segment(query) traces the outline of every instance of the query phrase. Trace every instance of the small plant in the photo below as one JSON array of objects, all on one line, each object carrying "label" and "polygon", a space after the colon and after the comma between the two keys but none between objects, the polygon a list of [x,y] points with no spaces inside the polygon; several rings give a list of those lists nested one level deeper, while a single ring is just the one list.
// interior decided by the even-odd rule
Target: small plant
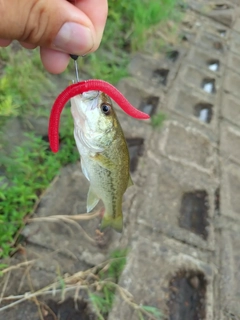
[{"label": "small plant", "polygon": [[125,250],[116,250],[112,252],[109,258],[109,262],[100,271],[98,275],[99,279],[98,292],[91,292],[90,297],[93,307],[95,310],[99,320],[107,319],[108,315],[112,308],[114,302],[115,296],[117,290],[121,292],[121,296],[124,296],[126,300],[130,300],[128,302],[137,312],[140,320],[144,320],[144,315],[148,315],[149,319],[158,320],[162,319],[162,314],[159,309],[149,306],[141,306],[136,304],[129,299],[129,293],[122,288],[117,284],[119,280],[126,263],[126,257],[129,250],[123,249]]},{"label": "small plant", "polygon": [[6,77],[2,77],[0,80],[0,116],[4,116],[6,117],[13,116],[18,114],[17,107],[19,106],[13,102],[13,98],[11,95],[7,94],[6,93],[6,92],[9,88],[9,84],[7,79]]},{"label": "small plant", "polygon": [[[103,284],[100,289],[98,293],[90,293],[90,298],[94,308],[98,314],[102,315],[103,319],[107,316],[110,311],[111,311],[114,300],[116,288],[111,284],[117,283],[124,268],[126,263],[126,259],[127,251],[126,249],[122,250],[117,250],[111,253],[110,257],[109,262],[99,273],[99,279]],[[108,280],[105,283],[106,278]]]},{"label": "small plant", "polygon": [[167,118],[165,114],[161,112],[160,112],[156,114],[151,117],[151,123],[152,127],[156,129],[156,128],[160,128],[161,127],[163,123],[166,119]]},{"label": "small plant", "polygon": [[[59,293],[63,302],[66,298],[66,293],[70,291],[75,293],[76,298],[80,290],[85,290],[89,297],[96,314],[98,320],[103,320],[107,319],[108,315],[112,308],[116,291],[129,307],[133,309],[138,316],[140,320],[148,319],[151,320],[163,320],[163,316],[160,310],[151,306],[140,305],[134,302],[132,294],[117,283],[126,262],[126,255],[128,250],[124,249],[122,250],[116,250],[110,255],[109,259],[99,265],[84,271],[80,271],[72,275],[67,274],[61,275],[60,269],[57,265],[56,274],[57,281],[46,286],[36,291],[25,293],[15,296],[4,296],[4,290],[1,296],[1,301],[5,303],[0,308],[0,312],[17,305],[24,301],[30,300],[37,301],[37,296],[42,296]],[[0,276],[9,275],[12,270],[17,269],[25,270],[24,275],[28,274],[29,270],[28,266],[33,266],[39,259],[35,259],[33,260],[21,262],[16,265],[8,267],[4,265],[0,265]],[[7,286],[8,277],[7,276],[3,286]],[[70,219],[68,216],[64,219]],[[115,283],[113,278],[117,281]]]},{"label": "small plant", "polygon": [[40,103],[43,98],[53,94],[54,86],[46,75],[46,71],[43,70],[43,67],[40,68],[40,59],[38,51],[39,50],[29,51],[19,48],[16,52],[10,47],[0,49],[0,60],[2,60],[4,67],[0,80],[0,125],[2,126],[9,117],[16,116],[24,117],[28,113],[34,113],[34,106]]},{"label": "small plant", "polygon": [[[151,315],[153,315],[156,320],[160,320],[163,319],[163,313],[157,308],[150,306],[141,306],[142,309],[147,312]],[[143,316],[140,310],[139,314],[139,318],[140,320],[144,320]]]}]

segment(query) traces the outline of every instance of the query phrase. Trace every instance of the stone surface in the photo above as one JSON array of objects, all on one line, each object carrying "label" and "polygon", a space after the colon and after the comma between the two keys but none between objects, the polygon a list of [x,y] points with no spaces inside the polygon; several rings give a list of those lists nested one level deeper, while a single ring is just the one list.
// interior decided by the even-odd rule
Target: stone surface
[{"label": "stone surface", "polygon": [[[208,284],[205,296],[207,306],[206,311],[206,316],[208,320],[213,319],[213,311],[210,306],[213,300],[213,279],[216,271],[213,266],[196,258],[196,253],[191,252],[187,246],[158,234],[156,243],[151,237],[142,236],[138,238],[137,242],[132,244],[132,252],[128,258],[128,263],[123,273],[120,284],[130,292],[132,293],[136,302],[141,305],[151,305],[160,309],[164,314],[168,314],[166,303],[168,299],[168,287],[171,280],[180,270],[191,271],[193,275],[199,273],[203,274],[206,279]],[[139,319],[138,314],[128,306],[126,302],[121,300],[118,296],[118,301],[110,315],[109,319]],[[181,253],[178,252],[180,248]]]},{"label": "stone surface", "polygon": [[145,83],[149,83],[150,85],[156,89],[165,90],[170,85],[173,78],[173,74],[170,70],[170,61],[161,57],[151,57],[141,54],[137,54],[134,59],[130,62],[129,69],[131,75],[140,79]]},{"label": "stone surface", "polygon": [[228,70],[228,73],[226,75],[224,86],[225,91],[232,94],[233,95],[239,97],[240,95],[239,91],[240,79],[240,75],[238,74],[234,71]]},{"label": "stone surface", "polygon": [[240,170],[238,166],[238,165],[231,163],[227,158],[226,160],[222,162],[223,169],[222,171],[222,175],[221,186],[222,184],[221,193],[221,211],[222,215],[230,217],[239,220],[240,216],[240,203],[239,199],[240,175]]},{"label": "stone surface", "polygon": [[[148,152],[147,170],[148,174],[144,184],[150,186],[142,191],[139,196],[138,205],[135,209],[137,216],[137,221],[141,226],[145,226],[154,230],[160,232],[184,242],[213,251],[215,245],[214,236],[214,232],[211,222],[214,216],[214,194],[217,187],[217,180],[195,169],[178,163],[174,163],[166,159],[162,159],[156,160],[152,158],[152,153]],[[192,224],[190,220],[188,225],[183,227],[180,222],[181,217],[180,213],[184,195],[192,191],[198,192],[204,190],[207,194],[207,199],[206,225],[207,239],[204,238],[200,222],[200,231],[196,232],[195,228],[198,222]],[[189,180],[188,176],[193,176],[198,177],[198,182]],[[193,212],[189,215],[193,214],[192,219],[196,219]],[[158,175],[156,175],[156,165],[158,169]],[[196,210],[194,207],[189,210]]]},{"label": "stone surface", "polygon": [[[228,123],[222,122],[221,125],[220,147],[220,153],[222,158],[225,163],[230,161],[231,160],[235,162],[240,164],[240,153],[239,148],[240,136],[240,132],[239,128],[234,126],[235,125],[229,125]],[[237,116],[236,119],[237,121]]]},{"label": "stone surface", "polygon": [[233,123],[238,126],[240,125],[240,104],[239,99],[235,97],[230,94],[223,94],[222,106],[221,113],[222,113],[221,116],[226,119],[230,122]]},{"label": "stone surface", "polygon": [[[159,138],[158,147],[162,154],[166,156],[170,159],[177,162],[186,164],[193,167],[197,168],[202,171],[211,173],[214,169],[215,161],[215,155],[213,146],[207,137],[199,131],[191,127],[185,127],[179,123],[174,121],[170,121],[165,123],[164,129],[160,139]],[[176,136],[179,138],[176,140]]]}]

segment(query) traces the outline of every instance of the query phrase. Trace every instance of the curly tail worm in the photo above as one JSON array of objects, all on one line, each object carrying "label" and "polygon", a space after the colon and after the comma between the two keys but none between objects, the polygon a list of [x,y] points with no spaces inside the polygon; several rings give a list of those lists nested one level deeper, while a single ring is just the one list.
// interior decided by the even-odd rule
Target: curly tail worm
[{"label": "curly tail worm", "polygon": [[69,86],[61,93],[59,95],[55,101],[52,108],[49,121],[49,127],[48,131],[49,137],[50,147],[53,152],[58,152],[59,146],[59,125],[61,113],[66,103],[73,97],[84,92],[90,91],[94,90],[103,92],[110,96],[122,109],[125,112],[130,116],[137,119],[149,119],[149,115],[133,107],[127,99],[112,85],[102,80],[97,80],[93,79],[91,80],[83,81],[73,84]]}]

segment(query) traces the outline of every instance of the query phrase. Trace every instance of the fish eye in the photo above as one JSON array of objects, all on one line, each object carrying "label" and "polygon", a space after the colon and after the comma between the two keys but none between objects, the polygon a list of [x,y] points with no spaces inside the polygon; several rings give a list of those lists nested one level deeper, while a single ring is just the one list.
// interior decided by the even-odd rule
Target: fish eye
[{"label": "fish eye", "polygon": [[109,114],[111,110],[111,107],[110,106],[106,104],[102,104],[101,107],[102,112],[106,115],[110,115]]}]

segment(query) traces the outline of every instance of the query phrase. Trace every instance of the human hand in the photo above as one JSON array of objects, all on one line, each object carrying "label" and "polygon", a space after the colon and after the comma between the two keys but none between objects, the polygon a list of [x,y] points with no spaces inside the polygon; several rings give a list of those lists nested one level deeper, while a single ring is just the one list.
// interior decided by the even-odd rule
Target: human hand
[{"label": "human hand", "polygon": [[33,49],[39,46],[42,63],[47,70],[52,73],[62,73],[66,68],[69,61],[69,54],[83,55],[95,51],[100,44],[107,16],[107,0],[17,0],[0,0],[0,12],[1,16],[0,23],[0,47],[8,46],[12,40],[18,40],[22,46],[28,49]]}]

